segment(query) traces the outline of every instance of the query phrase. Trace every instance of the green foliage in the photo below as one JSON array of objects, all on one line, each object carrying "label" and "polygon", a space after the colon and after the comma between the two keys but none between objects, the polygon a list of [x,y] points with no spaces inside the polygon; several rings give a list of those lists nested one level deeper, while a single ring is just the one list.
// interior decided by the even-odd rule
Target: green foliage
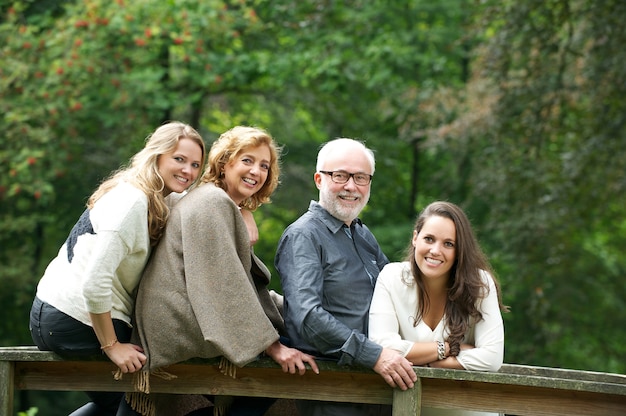
[{"label": "green foliage", "polygon": [[31,407],[25,412],[19,412],[18,411],[17,416],[33,416],[37,415],[38,411],[39,410],[35,407]]},{"label": "green foliage", "polygon": [[[622,65],[612,65],[624,57],[624,49],[617,46],[626,40],[626,34],[616,23],[615,16],[626,16],[626,6],[615,1],[610,9],[597,7],[596,2],[487,2],[482,15],[491,17],[482,28],[486,43],[478,49],[477,76],[468,86],[468,102],[473,102],[486,91],[490,91],[483,116],[463,114],[449,130],[471,146],[475,167],[469,173],[468,181],[474,189],[465,202],[469,206],[483,206],[485,210],[478,223],[492,255],[505,265],[501,274],[506,298],[513,307],[513,313],[507,317],[507,361],[555,366],[624,372],[626,368],[619,363],[626,335],[620,311],[625,307],[624,264],[611,247],[624,247],[626,235],[621,232],[624,202],[624,154],[623,137],[626,130],[625,72]],[[611,248],[603,243],[608,237]]]}]

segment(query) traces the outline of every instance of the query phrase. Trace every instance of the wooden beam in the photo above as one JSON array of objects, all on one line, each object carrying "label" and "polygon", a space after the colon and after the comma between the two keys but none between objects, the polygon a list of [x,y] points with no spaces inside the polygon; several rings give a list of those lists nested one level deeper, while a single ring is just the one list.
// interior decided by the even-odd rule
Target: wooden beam
[{"label": "wooden beam", "polygon": [[418,378],[413,387],[414,388],[403,391],[399,389],[393,389],[393,397],[392,416],[421,416],[422,383],[420,378]]},{"label": "wooden beam", "polygon": [[[151,391],[157,393],[235,395],[379,404],[393,404],[393,416],[419,416],[422,406],[429,407],[489,411],[520,415],[591,415],[626,416],[626,375],[505,364],[499,372],[482,372],[414,367],[419,381],[413,389],[405,391],[391,389],[379,375],[368,369],[357,367],[340,367],[331,362],[319,361],[320,375],[308,371],[304,376],[285,374],[271,359],[261,359],[237,370],[235,379],[219,372],[219,359],[195,359],[168,367],[167,371],[177,377],[167,381],[152,375],[150,382]],[[102,355],[81,361],[67,361],[49,352],[38,351],[33,347],[0,347],[0,416],[12,415],[14,390],[105,391],[133,391],[132,376],[128,375],[117,381],[112,377],[116,367]]]},{"label": "wooden beam", "polygon": [[589,416],[626,416],[626,397],[594,392],[583,392],[556,388],[484,383],[468,381],[456,381],[441,379],[432,379],[422,378],[422,406],[430,407],[498,412],[523,416],[555,416],[559,415],[568,416],[572,415]]},{"label": "wooden beam", "polygon": [[[195,364],[177,364],[167,368],[168,372],[177,377],[171,380],[164,380],[154,376],[150,376],[150,388],[152,392],[253,396],[380,404],[392,404],[393,391],[377,373],[322,371],[319,375],[309,371],[303,376],[284,373],[280,368],[246,367],[237,369],[236,378],[223,375],[217,365]],[[15,382],[18,389],[31,390],[133,391],[132,376],[126,375],[119,381],[114,380],[112,375],[116,367],[110,362],[86,362],[52,361],[50,362],[16,362],[15,367]]]},{"label": "wooden beam", "polygon": [[14,382],[14,362],[0,361],[0,415],[11,415],[13,412]]}]

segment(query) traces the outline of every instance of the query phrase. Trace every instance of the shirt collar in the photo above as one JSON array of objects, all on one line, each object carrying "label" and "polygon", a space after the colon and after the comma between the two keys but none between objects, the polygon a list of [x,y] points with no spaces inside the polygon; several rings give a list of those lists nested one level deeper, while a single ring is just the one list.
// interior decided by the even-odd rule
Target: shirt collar
[{"label": "shirt collar", "polygon": [[[311,201],[310,203],[309,210],[318,216],[331,232],[335,233],[341,229],[345,224],[342,220],[340,220],[333,216],[323,207],[316,201]],[[361,219],[357,218],[352,222],[352,225],[359,224],[357,225],[362,225]]]}]

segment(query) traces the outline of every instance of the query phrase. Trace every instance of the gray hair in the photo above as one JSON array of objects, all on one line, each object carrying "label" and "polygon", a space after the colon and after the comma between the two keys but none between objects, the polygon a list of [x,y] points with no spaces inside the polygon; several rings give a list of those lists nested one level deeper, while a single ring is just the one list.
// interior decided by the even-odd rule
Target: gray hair
[{"label": "gray hair", "polygon": [[348,138],[338,138],[325,143],[320,149],[317,157],[316,172],[322,170],[328,155],[345,147],[352,146],[360,148],[364,153],[370,162],[372,171],[371,173],[373,176],[375,169],[375,158],[374,153],[371,149],[367,148],[362,141]]}]

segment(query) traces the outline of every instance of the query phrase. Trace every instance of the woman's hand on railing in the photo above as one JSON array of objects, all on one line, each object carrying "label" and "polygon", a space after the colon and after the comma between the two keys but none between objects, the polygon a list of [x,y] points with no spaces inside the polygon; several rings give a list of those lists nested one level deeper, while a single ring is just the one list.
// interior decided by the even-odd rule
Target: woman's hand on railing
[{"label": "woman's hand on railing", "polygon": [[146,362],[147,357],[143,354],[143,350],[140,346],[129,343],[115,343],[115,344],[103,350],[112,362],[124,373],[132,373],[140,370]]},{"label": "woman's hand on railing", "polygon": [[278,341],[276,341],[265,350],[265,353],[269,356],[282,367],[283,371],[293,374],[297,373],[303,375],[306,371],[306,367],[305,363],[308,363],[313,371],[317,374],[319,374],[319,370],[317,365],[313,356],[302,352],[296,349],[285,346]]}]

